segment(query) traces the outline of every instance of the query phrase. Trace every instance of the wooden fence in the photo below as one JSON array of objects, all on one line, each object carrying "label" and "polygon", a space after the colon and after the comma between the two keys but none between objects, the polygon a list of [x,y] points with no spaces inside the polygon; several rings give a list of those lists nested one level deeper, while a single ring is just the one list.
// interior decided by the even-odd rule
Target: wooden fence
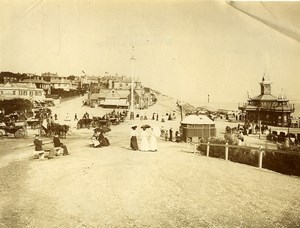
[{"label": "wooden fence", "polygon": [[197,153],[197,149],[198,145],[206,145],[206,156],[209,157],[210,148],[211,146],[224,147],[225,159],[226,160],[228,160],[228,149],[231,148],[250,149],[256,151],[258,151],[258,167],[261,168],[262,168],[263,157],[264,153],[268,152],[275,153],[288,154],[293,155],[300,156],[300,153],[295,151],[288,151],[278,150],[263,148],[262,146],[258,147],[251,147],[243,146],[229,145],[228,143],[224,144],[212,144],[208,142],[206,143],[189,143],[188,146],[188,150],[190,150],[189,147],[192,146],[193,148],[193,152],[194,154]]}]

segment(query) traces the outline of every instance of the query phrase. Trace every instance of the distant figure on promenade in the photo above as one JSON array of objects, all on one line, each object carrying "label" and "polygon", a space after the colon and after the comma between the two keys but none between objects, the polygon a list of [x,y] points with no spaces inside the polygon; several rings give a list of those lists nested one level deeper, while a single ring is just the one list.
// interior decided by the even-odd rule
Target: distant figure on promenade
[{"label": "distant figure on promenade", "polygon": [[150,140],[149,147],[150,151],[157,151],[157,144],[156,133],[152,127],[151,129],[150,136]]},{"label": "distant figure on promenade", "polygon": [[55,148],[59,148],[59,147],[63,148],[63,155],[66,156],[64,155],[69,155],[69,153],[67,147],[67,146],[60,142],[60,140],[58,134],[55,134],[53,138],[54,149]]},{"label": "distant figure on promenade", "polygon": [[74,120],[74,121],[78,121],[77,114],[78,113],[75,113]]},{"label": "distant figure on promenade", "polygon": [[67,113],[65,119],[65,121],[70,121],[69,113]]},{"label": "distant figure on promenade", "polygon": [[56,122],[57,120],[57,114],[55,112],[54,116]]},{"label": "distant figure on promenade", "polygon": [[155,113],[153,113],[152,118],[152,120],[155,120]]},{"label": "distant figure on promenade", "polygon": [[143,151],[148,151],[149,149],[148,136],[146,130],[146,128],[143,128],[143,130],[141,134],[141,143],[140,150]]},{"label": "distant figure on promenade", "polygon": [[169,141],[172,141],[173,139],[173,131],[171,127],[169,130]]},{"label": "distant figure on promenade", "polygon": [[130,146],[132,150],[138,150],[137,135],[137,130],[136,132],[137,126],[132,126],[132,130],[130,134]]},{"label": "distant figure on promenade", "polygon": [[165,137],[165,141],[168,141],[169,137],[169,132],[166,128],[164,135]]},{"label": "distant figure on promenade", "polygon": [[165,122],[164,115],[162,115],[162,117],[161,122]]},{"label": "distant figure on promenade", "polygon": [[156,115],[156,121],[158,121],[159,117],[158,112]]},{"label": "distant figure on promenade", "polygon": [[176,131],[175,134],[175,140],[176,142],[180,142],[181,138],[179,131]]}]

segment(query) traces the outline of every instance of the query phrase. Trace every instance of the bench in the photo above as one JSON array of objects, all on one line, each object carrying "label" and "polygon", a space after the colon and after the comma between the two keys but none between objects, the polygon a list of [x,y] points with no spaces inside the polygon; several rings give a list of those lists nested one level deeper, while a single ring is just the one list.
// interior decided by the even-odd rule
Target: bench
[{"label": "bench", "polygon": [[[51,150],[53,151],[53,157],[54,155],[58,156],[62,154],[63,150],[63,148],[59,147],[55,147],[53,148],[47,148],[43,150],[39,151],[35,151],[34,154],[34,158],[37,158],[42,160],[46,158],[44,157],[48,157],[48,159],[50,158]],[[52,159],[52,156],[51,157]]]}]

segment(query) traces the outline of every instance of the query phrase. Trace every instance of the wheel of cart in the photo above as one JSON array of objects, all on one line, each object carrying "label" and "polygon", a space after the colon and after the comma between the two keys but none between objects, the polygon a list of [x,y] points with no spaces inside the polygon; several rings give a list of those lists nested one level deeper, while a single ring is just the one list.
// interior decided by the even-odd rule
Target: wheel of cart
[{"label": "wheel of cart", "polygon": [[24,138],[26,134],[25,130],[21,128],[17,130],[14,134],[16,138]]}]

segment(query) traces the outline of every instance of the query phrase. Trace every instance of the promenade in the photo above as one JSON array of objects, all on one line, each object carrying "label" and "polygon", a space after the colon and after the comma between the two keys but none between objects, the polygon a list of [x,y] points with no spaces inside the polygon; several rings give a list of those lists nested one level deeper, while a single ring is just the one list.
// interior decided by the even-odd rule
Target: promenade
[{"label": "promenade", "polygon": [[[104,148],[93,148],[89,146],[92,129],[75,129],[75,121],[70,121],[72,126],[71,134],[61,141],[68,146],[71,155],[42,161],[29,159],[33,149],[27,146],[33,139],[15,140],[17,139],[1,139],[0,144],[1,148],[0,161],[0,227],[189,227],[300,227],[300,178],[289,176],[258,168],[186,152],[187,145],[183,143],[176,143],[158,139],[158,152],[143,152],[130,150],[129,145],[130,126],[134,123],[139,125],[146,124],[178,128],[179,115],[177,120],[164,123],[153,121],[127,120],[121,124],[113,127],[108,137],[112,145]],[[59,117],[67,111],[72,119],[75,112],[79,114],[92,110],[86,107],[79,107],[82,97],[72,101],[68,101],[54,108]],[[149,118],[154,111],[162,113],[169,112],[176,106],[167,98],[162,97],[159,103],[145,111]],[[93,109],[94,116],[104,109]],[[221,133],[225,129],[217,129]]]}]

